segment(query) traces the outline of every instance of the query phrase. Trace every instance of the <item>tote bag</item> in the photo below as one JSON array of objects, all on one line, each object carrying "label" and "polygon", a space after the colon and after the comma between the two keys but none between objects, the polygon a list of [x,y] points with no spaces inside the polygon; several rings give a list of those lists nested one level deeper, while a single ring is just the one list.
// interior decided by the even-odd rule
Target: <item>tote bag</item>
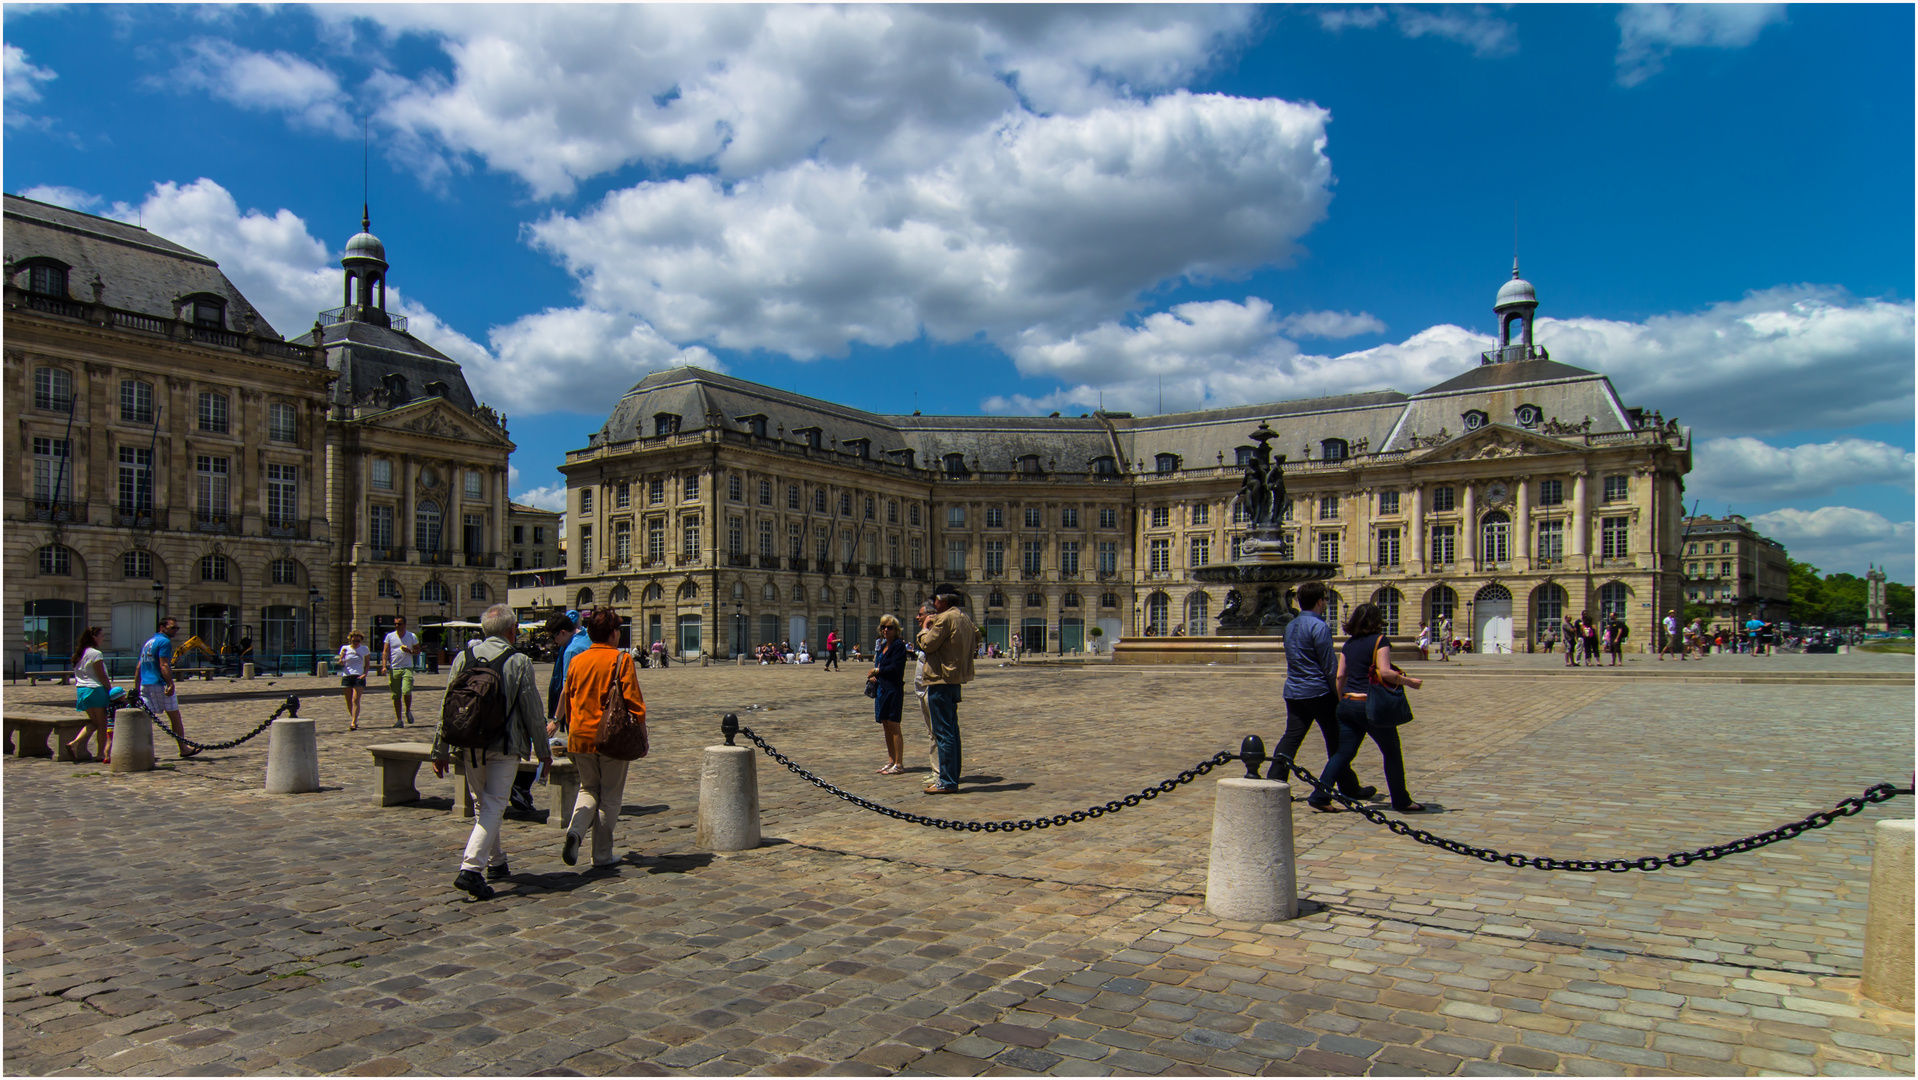
[{"label": "tote bag", "polygon": [[1380,679],[1376,661],[1378,649],[1385,639],[1383,634],[1375,638],[1370,650],[1366,715],[1368,723],[1377,726],[1401,726],[1411,721],[1413,717],[1405,694],[1402,688],[1385,685]]}]

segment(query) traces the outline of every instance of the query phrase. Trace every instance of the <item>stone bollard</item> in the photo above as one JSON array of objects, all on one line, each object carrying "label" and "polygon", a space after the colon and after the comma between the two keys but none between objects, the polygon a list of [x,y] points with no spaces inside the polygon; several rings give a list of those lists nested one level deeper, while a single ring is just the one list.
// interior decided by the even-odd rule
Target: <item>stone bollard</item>
[{"label": "stone bollard", "polygon": [[115,717],[110,751],[111,761],[109,770],[116,773],[152,771],[155,762],[153,720],[147,713],[137,707],[119,709]]},{"label": "stone bollard", "polygon": [[1290,785],[1278,781],[1246,778],[1226,778],[1218,781],[1206,897],[1207,910],[1221,919],[1255,923],[1284,921],[1297,917],[1297,898],[1292,827]]},{"label": "stone bollard", "polygon": [[1874,827],[1871,874],[1863,960],[1862,994],[1878,1002],[1898,1010],[1911,1011],[1914,1003],[1914,834],[1918,822],[1907,819],[1880,821]]},{"label": "stone bollard", "polygon": [[746,666],[748,657],[746,653],[742,653],[737,656],[737,662],[738,666]]},{"label": "stone bollard", "polygon": [[316,661],[314,673],[315,677],[325,677],[328,673],[328,666],[326,661]]},{"label": "stone bollard", "polygon": [[717,852],[748,850],[757,847],[761,840],[760,808],[756,772],[755,748],[748,746],[715,745],[705,747],[700,780],[696,839],[700,847]]},{"label": "stone bollard", "polygon": [[249,662],[242,665],[242,679],[251,680],[256,677],[256,667],[254,663]]},{"label": "stone bollard", "polygon": [[272,794],[286,794],[318,791],[320,787],[315,720],[284,718],[272,723],[269,729],[268,759],[266,768],[265,791]]}]

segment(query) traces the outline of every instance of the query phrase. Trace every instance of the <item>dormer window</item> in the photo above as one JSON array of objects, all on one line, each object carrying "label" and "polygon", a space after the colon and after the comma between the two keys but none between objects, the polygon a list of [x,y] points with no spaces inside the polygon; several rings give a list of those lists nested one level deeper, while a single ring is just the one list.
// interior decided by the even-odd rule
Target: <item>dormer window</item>
[{"label": "dormer window", "polygon": [[967,475],[967,470],[963,453],[950,453],[943,456],[942,461],[946,475],[954,477],[961,477]]},{"label": "dormer window", "polygon": [[37,295],[63,299],[68,297],[68,271],[66,267],[56,263],[42,261],[34,263],[28,268],[27,283],[28,291]]},{"label": "dormer window", "polygon": [[846,445],[850,446],[858,458],[863,459],[870,459],[870,438],[856,438],[846,441]]},{"label": "dormer window", "polygon": [[1322,459],[1326,461],[1337,461],[1344,460],[1348,455],[1348,445],[1344,439],[1330,438],[1321,441]]},{"label": "dormer window", "polygon": [[680,431],[681,418],[679,414],[665,413],[659,413],[654,416],[655,429],[654,433],[655,437],[662,437],[676,434]]},{"label": "dormer window", "polygon": [[1235,465],[1242,467],[1252,461],[1255,453],[1255,448],[1250,446],[1240,446],[1235,448]]},{"label": "dormer window", "polygon": [[764,439],[767,435],[767,424],[768,418],[762,414],[752,414],[738,417],[738,421],[742,423],[753,437]]},{"label": "dormer window", "polygon": [[1536,405],[1527,403],[1519,405],[1515,412],[1515,417],[1519,426],[1530,429],[1537,426],[1543,419],[1542,410]]},{"label": "dormer window", "polygon": [[1485,426],[1489,421],[1487,414],[1481,410],[1469,410],[1463,414],[1462,419],[1466,431],[1476,431]]},{"label": "dormer window", "polygon": [[1110,476],[1119,474],[1119,469],[1115,458],[1111,456],[1103,456],[1093,459],[1092,464],[1094,475]]},{"label": "dormer window", "polygon": [[202,295],[188,298],[186,316],[194,326],[222,330],[225,326],[225,302],[220,298]]},{"label": "dormer window", "polygon": [[1155,456],[1155,467],[1157,472],[1162,474],[1175,472],[1180,467],[1180,459],[1178,455],[1170,453],[1160,453]]},{"label": "dormer window", "polygon": [[428,396],[444,399],[449,396],[450,389],[447,383],[438,380],[426,382],[425,387]]},{"label": "dormer window", "polygon": [[1039,455],[1029,454],[1017,458],[1018,470],[1022,475],[1034,476],[1042,474]]},{"label": "dormer window", "polygon": [[387,373],[382,378],[382,386],[388,401],[388,407],[395,407],[410,400],[410,394],[408,389],[406,376],[399,373]]},{"label": "dormer window", "polygon": [[823,448],[823,429],[815,426],[813,427],[793,428],[795,434],[803,437],[807,446],[811,449],[818,450]]}]

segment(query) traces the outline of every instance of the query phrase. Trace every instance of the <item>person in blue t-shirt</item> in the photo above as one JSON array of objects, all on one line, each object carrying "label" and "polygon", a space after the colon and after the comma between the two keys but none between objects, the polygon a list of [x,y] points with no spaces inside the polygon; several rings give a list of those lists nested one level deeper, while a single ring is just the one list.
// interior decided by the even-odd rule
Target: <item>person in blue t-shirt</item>
[{"label": "person in blue t-shirt", "polygon": [[[166,616],[160,621],[156,634],[142,646],[138,668],[139,691],[148,711],[158,716],[163,713],[168,717],[176,740],[184,735],[183,721],[179,709],[172,663],[175,652],[173,638],[179,631],[177,620]],[[199,752],[179,742],[179,756],[184,759]]]}]

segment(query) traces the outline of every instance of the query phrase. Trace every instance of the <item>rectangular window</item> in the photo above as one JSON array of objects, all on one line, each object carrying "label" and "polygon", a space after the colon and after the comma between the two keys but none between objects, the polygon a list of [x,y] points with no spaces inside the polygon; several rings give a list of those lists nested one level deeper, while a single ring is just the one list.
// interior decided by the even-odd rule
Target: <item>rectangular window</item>
[{"label": "rectangular window", "polygon": [[910,567],[916,570],[925,568],[923,554],[923,542],[920,536],[909,537],[909,547]]},{"label": "rectangular window", "polygon": [[1721,575],[1729,577],[1733,572],[1732,568],[1733,564],[1728,561],[1720,563],[1720,569]]},{"label": "rectangular window", "polygon": [[152,384],[137,380],[123,380],[120,389],[120,419],[124,422],[147,424],[153,422],[153,388]]},{"label": "rectangular window", "polygon": [[1564,501],[1562,480],[1556,479],[1540,480],[1539,487],[1539,506],[1553,506],[1562,505]]},{"label": "rectangular window", "polygon": [[579,512],[584,515],[593,513],[594,489],[589,487],[579,490]]},{"label": "rectangular window", "polygon": [[544,526],[534,526],[532,530],[532,543],[537,544],[544,544]]},{"label": "rectangular window", "polygon": [[1377,565],[1381,567],[1397,567],[1401,565],[1400,532],[1398,528],[1382,528],[1377,531]]},{"label": "rectangular window", "polygon": [[1073,506],[1061,507],[1061,528],[1068,529],[1079,529],[1079,509]]},{"label": "rectangular window", "polygon": [[767,480],[760,480],[758,486],[758,501],[759,505],[771,507],[772,503],[772,483]]},{"label": "rectangular window", "polygon": [[484,499],[484,483],[483,474],[477,470],[466,470],[464,478],[464,497],[469,500],[480,501]]},{"label": "rectangular window", "polygon": [[1610,475],[1603,478],[1603,487],[1602,502],[1609,503],[1626,501],[1629,497],[1628,477],[1623,475]]},{"label": "rectangular window", "polygon": [[1044,545],[1043,541],[1026,540],[1022,542],[1021,548],[1022,558],[1022,571],[1027,574],[1037,574],[1042,572]]},{"label": "rectangular window", "polygon": [[1192,507],[1191,514],[1191,524],[1196,526],[1209,524],[1209,504],[1199,504]]},{"label": "rectangular window", "polygon": [[735,516],[729,516],[727,520],[727,550],[729,555],[739,557],[745,555],[744,538],[744,526],[743,519]]},{"label": "rectangular window", "polygon": [[966,511],[964,506],[950,506],[947,512],[947,528],[964,528],[966,524]]},{"label": "rectangular window", "polygon": [[1099,529],[1114,529],[1118,528],[1117,519],[1117,508],[1105,507],[1099,509]]},{"label": "rectangular window", "polygon": [[1042,508],[1035,506],[1024,507],[1024,527],[1029,530],[1042,528]]},{"label": "rectangular window", "polygon": [[798,523],[789,523],[788,530],[788,553],[790,558],[799,559],[804,557],[804,535],[803,526]]},{"label": "rectangular window", "polygon": [[878,561],[878,538],[876,534],[868,534],[866,537],[866,563],[875,565]]},{"label": "rectangular window", "polygon": [[393,461],[386,459],[374,459],[371,463],[371,483],[373,488],[381,490],[393,490]]},{"label": "rectangular window", "polygon": [[948,540],[946,544],[946,570],[950,572],[964,572],[967,567],[967,543],[963,540]]},{"label": "rectangular window", "polygon": [[1456,562],[1456,526],[1450,524],[1430,526],[1428,554],[1428,562],[1433,565],[1449,565]]},{"label": "rectangular window", "polygon": [[985,544],[985,572],[988,577],[1001,576],[1004,572],[1004,555],[1005,543],[1001,540],[987,540]]},{"label": "rectangular window", "polygon": [[850,492],[842,492],[840,496],[839,512],[840,516],[851,517],[853,513],[852,502],[852,497]]},{"label": "rectangular window", "polygon": [[1541,520],[1538,525],[1537,558],[1542,561],[1556,561],[1564,558],[1564,523],[1563,519]]},{"label": "rectangular window", "polygon": [[1100,541],[1097,548],[1098,570],[1099,574],[1117,574],[1117,551],[1118,545],[1116,541]]},{"label": "rectangular window", "polygon": [[743,480],[736,474],[729,474],[728,479],[728,501],[739,502],[743,501]]},{"label": "rectangular window", "polygon": [[514,525],[512,528],[512,542],[516,545],[525,543],[525,525]]},{"label": "rectangular window", "polygon": [[894,567],[900,566],[899,537],[891,536],[887,538],[888,552],[887,565]]},{"label": "rectangular window", "polygon": [[35,404],[36,408],[68,413],[72,404],[71,373],[62,368],[42,367],[35,371]]},{"label": "rectangular window", "polygon": [[988,506],[985,511],[986,515],[985,526],[989,528],[1004,528],[1004,515],[1003,508],[998,506]]},{"label": "rectangular window", "polygon": [[868,495],[865,499],[864,511],[865,509],[864,518],[868,521],[876,521],[876,500],[872,497]]},{"label": "rectangular window", "polygon": [[816,557],[819,561],[821,570],[825,568],[830,561],[831,531],[830,527],[823,525],[817,525],[814,529],[814,548]]},{"label": "rectangular window", "polygon": [[286,403],[271,403],[268,408],[268,436],[269,440],[289,443],[297,441],[297,414],[294,406]]},{"label": "rectangular window", "polygon": [[591,572],[593,557],[593,539],[592,526],[587,525],[580,528],[579,554],[581,572]]},{"label": "rectangular window", "polygon": [[43,503],[71,501],[74,484],[70,454],[70,440],[37,436],[33,438],[35,499]]},{"label": "rectangular window", "polygon": [[198,394],[198,430],[213,433],[227,433],[230,427],[229,406],[227,397],[223,394],[208,391]]},{"label": "rectangular window", "polygon": [[[801,510],[801,493],[799,485],[788,485],[787,494],[787,505],[789,510]],[[822,512],[824,508],[822,504],[819,508]]]},{"label": "rectangular window", "polygon": [[684,476],[682,484],[683,489],[682,494],[683,501],[690,501],[695,500],[699,497],[700,479],[697,473]]},{"label": "rectangular window", "polygon": [[918,528],[921,524],[921,519],[920,504],[913,503],[908,505],[908,520],[910,525]]},{"label": "rectangular window", "polygon": [[1239,535],[1233,535],[1230,540],[1230,545],[1231,559],[1235,562],[1239,561],[1242,556],[1242,546],[1244,537]]},{"label": "rectangular window", "polygon": [[369,542],[372,547],[383,551],[392,549],[394,545],[394,506],[376,504],[370,507],[369,528]]},{"label": "rectangular window", "polygon": [[822,486],[814,490],[814,509],[816,513],[824,514],[829,512],[829,499],[827,490]]},{"label": "rectangular window", "polygon": [[898,524],[899,520],[899,503],[895,500],[889,500],[887,504],[887,518],[888,524]]},{"label": "rectangular window", "polygon": [[1339,562],[1340,536],[1337,531],[1319,531],[1317,535],[1317,559],[1322,562],[1335,563]]},{"label": "rectangular window", "polygon": [[615,567],[625,567],[629,562],[631,558],[632,539],[630,522],[622,520],[615,525],[615,547],[613,555],[613,563]]},{"label": "rectangular window", "polygon": [[774,533],[774,523],[770,520],[761,520],[758,526],[759,545],[758,549],[761,556],[769,558],[776,556]]},{"label": "rectangular window", "polygon": [[655,518],[647,521],[647,546],[649,563],[660,566],[665,560],[665,523],[663,519]]},{"label": "rectangular window", "polygon": [[1441,485],[1433,488],[1432,493],[1432,510],[1436,512],[1452,511],[1455,507],[1455,489],[1450,486]]},{"label": "rectangular window", "polygon": [[297,519],[297,466],[290,465],[268,464],[266,468],[267,520],[269,524],[288,525]]},{"label": "rectangular window", "polygon": [[1060,571],[1066,575],[1077,575],[1080,571],[1080,545],[1078,541],[1062,541],[1060,545]]},{"label": "rectangular window", "polygon": [[545,560],[546,552],[542,549],[537,549],[532,552],[532,566],[537,569],[545,567]]},{"label": "rectangular window", "polygon": [[1209,537],[1195,537],[1190,540],[1190,557],[1189,566],[1194,567],[1202,567],[1209,564]]},{"label": "rectangular window", "polygon": [[229,503],[230,458],[198,455],[196,465],[196,508],[202,520],[223,520],[228,513]]},{"label": "rectangular window", "polygon": [[649,505],[661,505],[664,501],[665,482],[663,478],[655,478],[650,481],[648,493]]},{"label": "rectangular window", "polygon": [[149,511],[153,508],[153,497],[151,467],[151,450],[133,447],[121,447],[119,451],[118,488],[118,505],[122,513]]},{"label": "rectangular window", "polygon": [[1318,516],[1319,520],[1337,520],[1339,516],[1339,497],[1335,495],[1320,496]]},{"label": "rectangular window", "polygon": [[1291,521],[1294,519],[1295,501],[1291,498],[1287,498],[1281,510],[1281,517],[1282,521]]},{"label": "rectangular window", "polygon": [[1150,540],[1149,553],[1149,571],[1155,573],[1163,573],[1169,571],[1169,540],[1162,538]]},{"label": "rectangular window", "polygon": [[[462,515],[462,550],[469,554],[482,554],[486,552],[485,514],[469,513]],[[621,530],[629,529],[629,525],[622,523]]]},{"label": "rectangular window", "polygon": [[1150,510],[1150,528],[1162,528],[1169,527],[1169,507],[1155,507]]},{"label": "rectangular window", "polygon": [[1249,514],[1246,506],[1242,500],[1235,499],[1232,505],[1232,512],[1231,523],[1236,526],[1246,524],[1249,520]]},{"label": "rectangular window", "polygon": [[1629,555],[1629,546],[1628,542],[1630,519],[1626,517],[1610,517],[1601,519],[1601,534],[1600,557],[1605,559],[1624,558]]},{"label": "rectangular window", "polygon": [[1382,516],[1396,515],[1400,512],[1399,501],[1400,493],[1396,491],[1381,491],[1378,497],[1378,513]]},{"label": "rectangular window", "polygon": [[623,481],[614,486],[615,509],[625,509],[631,506],[631,484]]}]

